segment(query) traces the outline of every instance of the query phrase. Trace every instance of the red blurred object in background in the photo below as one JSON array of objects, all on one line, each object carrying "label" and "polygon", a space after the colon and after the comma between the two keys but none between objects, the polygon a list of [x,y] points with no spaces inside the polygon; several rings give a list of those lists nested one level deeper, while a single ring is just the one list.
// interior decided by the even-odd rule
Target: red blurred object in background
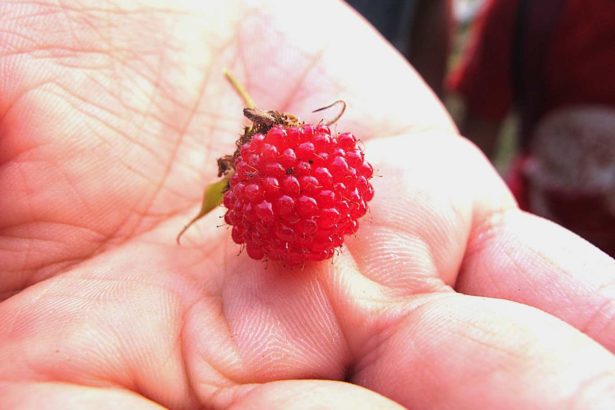
[{"label": "red blurred object in background", "polygon": [[615,0],[487,0],[474,28],[472,38],[460,65],[449,77],[448,87],[461,96],[466,110],[465,117],[460,125],[461,130],[490,156],[494,156],[496,135],[501,123],[513,107],[520,115],[520,131],[521,148],[511,170],[508,183],[525,209],[553,220],[583,236],[615,257],[615,127],[612,123],[615,110]]}]

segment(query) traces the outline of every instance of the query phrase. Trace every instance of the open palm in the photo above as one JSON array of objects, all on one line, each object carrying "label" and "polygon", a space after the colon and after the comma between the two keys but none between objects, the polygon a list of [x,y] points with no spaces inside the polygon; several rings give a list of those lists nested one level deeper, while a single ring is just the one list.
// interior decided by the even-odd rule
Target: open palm
[{"label": "open palm", "polygon": [[[615,405],[615,263],[604,254],[555,225],[519,212],[505,187],[478,151],[457,134],[446,113],[412,70],[374,32],[340,2],[233,1],[139,3],[3,2],[0,10],[0,408],[168,407],[173,408],[281,407],[396,408],[394,401],[413,408],[501,408]],[[233,242],[215,211],[189,230],[180,247],[174,237],[197,209],[203,187],[215,177],[215,158],[230,151],[242,125],[241,102],[221,76],[225,67],[236,73],[262,108],[292,112],[306,119],[317,119],[310,111],[342,97],[351,107],[337,126],[361,136],[376,171],[374,199],[358,233],[333,260],[296,269],[250,260]]]}]

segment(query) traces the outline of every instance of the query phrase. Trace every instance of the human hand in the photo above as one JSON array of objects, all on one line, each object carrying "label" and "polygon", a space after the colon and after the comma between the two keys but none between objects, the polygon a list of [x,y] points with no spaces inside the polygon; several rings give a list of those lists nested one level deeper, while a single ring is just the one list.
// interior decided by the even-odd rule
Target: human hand
[{"label": "human hand", "polygon": [[[123,2],[88,5],[81,1],[0,4],[0,209],[0,407],[13,408],[156,408],[310,408],[317,405],[338,408],[396,408],[386,397],[411,408],[615,408],[614,261],[558,226],[519,211],[504,185],[479,151],[459,136],[441,106],[404,62],[341,3],[325,2],[165,2],[161,0],[147,5]],[[222,68],[229,68],[241,78],[260,106],[302,115],[340,97],[350,105],[338,128],[353,131],[365,141],[367,156],[376,168],[375,197],[359,231],[335,260],[294,270],[250,260],[231,240],[216,211],[191,228],[178,248],[174,236],[197,209],[202,187],[215,176],[215,158],[229,151],[242,125],[240,100],[222,79]]]}]

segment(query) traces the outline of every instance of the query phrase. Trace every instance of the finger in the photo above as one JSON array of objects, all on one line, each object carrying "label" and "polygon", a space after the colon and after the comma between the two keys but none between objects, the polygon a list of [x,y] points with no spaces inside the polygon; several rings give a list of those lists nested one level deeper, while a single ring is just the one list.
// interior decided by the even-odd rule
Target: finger
[{"label": "finger", "polygon": [[490,219],[473,231],[461,274],[456,285],[457,290],[464,293],[512,300],[536,307],[562,319],[590,336],[615,353],[615,261],[587,242],[559,226],[539,217],[517,211],[512,211]]},{"label": "finger", "polygon": [[447,134],[437,136],[416,134],[389,138],[371,142],[366,147],[366,154],[373,163],[377,177],[372,179],[376,196],[370,204],[370,213],[360,222],[361,226],[357,238],[348,238],[348,247],[360,270],[376,282],[407,294],[420,293],[442,288],[443,284],[454,284],[473,225],[495,213],[515,207],[515,203],[505,185],[478,149],[464,139]]},{"label": "finger", "polygon": [[585,335],[561,321],[533,308],[507,301],[458,295],[426,297],[424,304],[410,312],[393,327],[378,334],[365,346],[377,346],[364,353],[358,364],[352,381],[378,392],[412,409],[466,409],[487,408],[510,409],[529,408],[552,409],[570,408],[589,409],[615,408],[615,357],[601,346]]},{"label": "finger", "polygon": [[98,388],[50,382],[35,382],[31,383],[0,383],[0,408],[19,410],[36,409],[51,409],[82,410],[115,408],[145,410],[164,409],[161,406],[129,391],[109,387],[105,388]]},{"label": "finger", "polygon": [[358,410],[365,409],[403,409],[403,407],[379,394],[361,387],[347,383],[333,381],[311,380],[291,380],[267,383],[262,385],[241,387],[247,392],[237,397],[225,397],[226,400],[232,399],[232,405],[229,406],[225,403],[220,403],[220,408],[238,409],[259,409],[270,408],[296,410],[321,408],[322,409]]}]

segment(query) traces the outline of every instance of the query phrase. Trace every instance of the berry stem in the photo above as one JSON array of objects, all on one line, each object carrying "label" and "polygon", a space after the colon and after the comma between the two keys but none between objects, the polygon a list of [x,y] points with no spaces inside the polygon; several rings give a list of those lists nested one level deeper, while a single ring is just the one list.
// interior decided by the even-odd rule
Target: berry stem
[{"label": "berry stem", "polygon": [[314,113],[328,109],[336,105],[340,104],[343,106],[342,107],[339,113],[332,119],[326,122],[325,125],[330,126],[334,124],[341,118],[345,111],[347,106],[345,101],[343,100],[337,100],[331,104],[324,107],[319,108],[313,111],[313,113]]},{"label": "berry stem", "polygon": [[230,71],[224,69],[224,75],[227,80],[233,88],[243,101],[246,109],[247,108],[253,109],[257,107],[256,106],[253,100],[246,90],[244,86],[240,83]]}]

